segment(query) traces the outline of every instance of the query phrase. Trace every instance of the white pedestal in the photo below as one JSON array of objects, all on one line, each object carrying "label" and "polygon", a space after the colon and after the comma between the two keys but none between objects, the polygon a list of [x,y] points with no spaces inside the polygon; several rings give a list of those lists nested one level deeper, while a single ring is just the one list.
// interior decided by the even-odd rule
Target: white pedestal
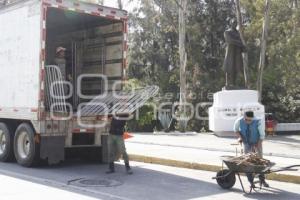
[{"label": "white pedestal", "polygon": [[245,110],[246,111],[252,110],[254,113],[256,118],[262,119],[263,126],[265,122],[265,109],[263,105],[258,102],[258,92],[253,90],[224,90],[214,94],[214,99],[213,106],[209,108],[209,129],[219,136],[227,137],[234,136],[233,127],[235,120],[243,115]]}]

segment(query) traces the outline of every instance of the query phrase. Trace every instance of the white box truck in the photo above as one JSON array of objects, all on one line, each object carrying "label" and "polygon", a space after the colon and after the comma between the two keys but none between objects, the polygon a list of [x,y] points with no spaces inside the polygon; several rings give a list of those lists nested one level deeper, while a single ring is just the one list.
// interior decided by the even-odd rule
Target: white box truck
[{"label": "white box truck", "polygon": [[[115,105],[125,101],[123,106],[118,105],[118,111],[131,113],[137,108],[128,107],[129,101],[137,107],[141,106],[150,96],[143,98],[141,94],[132,96],[128,99],[113,97],[110,92],[122,90],[126,67],[127,37],[127,11],[79,1],[67,0],[14,0],[4,4],[0,4],[0,161],[4,162],[16,159],[20,165],[29,167],[37,163],[40,159],[47,160],[50,165],[65,160],[65,154],[68,150],[82,153],[87,156],[105,160],[107,150],[105,145],[110,121],[108,113],[112,113],[111,107],[107,108],[105,113],[102,108],[102,103]],[[62,82],[61,75],[54,63],[57,47],[62,47],[66,49],[65,62],[66,72],[70,77],[68,89]],[[51,96],[62,93],[67,96],[63,100]],[[148,88],[147,93],[153,94],[157,92],[157,88]],[[83,108],[85,115],[81,115],[79,108]],[[95,98],[103,94],[107,94],[99,99]],[[92,102],[89,106],[87,102]]]}]

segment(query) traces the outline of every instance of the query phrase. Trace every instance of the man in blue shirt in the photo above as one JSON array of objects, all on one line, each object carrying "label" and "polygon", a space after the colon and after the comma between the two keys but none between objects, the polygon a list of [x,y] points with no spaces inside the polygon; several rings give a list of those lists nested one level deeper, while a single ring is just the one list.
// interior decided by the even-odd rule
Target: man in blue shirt
[{"label": "man in blue shirt", "polygon": [[[248,111],[246,112],[245,112],[244,116],[236,120],[234,124],[234,131],[238,137],[238,141],[244,145],[244,152],[245,154],[253,152],[257,152],[261,158],[263,156],[262,147],[262,143],[265,138],[265,134],[264,127],[260,120],[254,117],[254,112],[252,111]],[[253,173],[246,173],[247,177],[249,182],[250,182],[252,188],[255,188]],[[262,173],[259,177],[261,184],[266,187],[269,187],[265,180],[265,177]]]}]

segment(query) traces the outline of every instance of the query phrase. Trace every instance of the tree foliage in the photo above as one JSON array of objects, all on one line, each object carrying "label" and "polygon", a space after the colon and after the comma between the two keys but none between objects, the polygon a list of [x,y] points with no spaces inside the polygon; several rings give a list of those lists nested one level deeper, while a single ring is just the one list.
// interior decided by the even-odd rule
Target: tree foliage
[{"label": "tree foliage", "polygon": [[[178,43],[178,6],[175,0],[140,0],[140,7],[130,14],[130,25],[132,31],[130,35],[130,56],[129,77],[138,79],[145,84],[156,84],[160,86],[162,94],[169,92],[176,94],[179,92],[179,66]],[[267,112],[273,112],[279,121],[286,122],[300,121],[299,102],[300,66],[300,53],[299,46],[300,42],[299,25],[300,13],[297,0],[271,0],[269,33],[267,41],[266,64],[263,80],[264,84],[262,100]],[[189,102],[194,103],[212,101],[208,97],[210,93],[218,92],[225,85],[224,73],[221,69],[225,53],[223,32],[228,28],[229,19],[235,17],[235,5],[233,0],[189,0],[188,7],[189,12],[187,24],[186,44],[188,57],[187,68],[187,88],[190,95]],[[256,89],[257,76],[264,9],[264,0],[241,0],[241,6],[244,23],[244,32],[249,54],[249,82],[251,89]],[[194,119],[189,122],[190,129],[198,131],[208,123]],[[177,101],[175,94],[172,101]],[[203,108],[201,112],[207,112]]]}]

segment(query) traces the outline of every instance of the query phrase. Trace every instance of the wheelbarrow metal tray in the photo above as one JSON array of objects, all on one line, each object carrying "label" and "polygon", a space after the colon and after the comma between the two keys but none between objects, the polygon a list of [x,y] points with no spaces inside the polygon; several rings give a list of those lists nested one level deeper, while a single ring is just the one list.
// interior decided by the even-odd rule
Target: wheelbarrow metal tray
[{"label": "wheelbarrow metal tray", "polygon": [[246,162],[248,163],[243,162],[239,164],[235,159],[234,161],[234,157],[223,157],[223,162],[225,163],[229,170],[234,171],[232,172],[249,173],[264,173],[270,169],[271,167],[275,165],[275,163],[272,163],[272,162],[267,165],[256,165],[252,163]]}]

